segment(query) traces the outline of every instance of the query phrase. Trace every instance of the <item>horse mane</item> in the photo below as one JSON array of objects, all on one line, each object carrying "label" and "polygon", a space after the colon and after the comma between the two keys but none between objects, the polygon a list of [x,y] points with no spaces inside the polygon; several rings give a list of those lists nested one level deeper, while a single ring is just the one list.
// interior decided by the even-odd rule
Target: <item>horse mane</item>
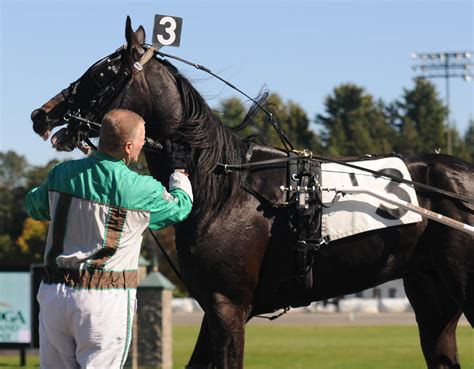
[{"label": "horse mane", "polygon": [[170,63],[165,60],[159,60],[175,78],[183,107],[183,116],[177,133],[180,142],[189,145],[192,149],[192,173],[191,178],[195,199],[191,216],[203,218],[207,225],[218,216],[226,207],[231,208],[233,201],[234,195],[238,189],[242,188],[246,175],[245,171],[238,171],[227,174],[217,168],[218,163],[238,164],[243,163],[253,137],[244,138],[237,135],[224,125],[189,81]]}]

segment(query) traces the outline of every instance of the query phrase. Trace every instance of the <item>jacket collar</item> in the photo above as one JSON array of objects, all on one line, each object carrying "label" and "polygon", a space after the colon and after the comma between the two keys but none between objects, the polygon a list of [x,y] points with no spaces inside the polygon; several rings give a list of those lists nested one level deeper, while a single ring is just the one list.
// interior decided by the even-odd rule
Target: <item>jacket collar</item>
[{"label": "jacket collar", "polygon": [[100,160],[105,160],[115,162],[121,162],[125,165],[126,165],[125,161],[123,159],[119,159],[106,153],[102,151],[96,150],[98,151],[94,151],[92,155],[93,156]]}]

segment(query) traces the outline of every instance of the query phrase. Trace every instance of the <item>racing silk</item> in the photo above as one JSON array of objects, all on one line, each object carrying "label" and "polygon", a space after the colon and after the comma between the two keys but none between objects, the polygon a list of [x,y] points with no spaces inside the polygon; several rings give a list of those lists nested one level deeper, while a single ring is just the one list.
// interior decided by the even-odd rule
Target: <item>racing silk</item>
[{"label": "racing silk", "polygon": [[95,152],[92,156],[83,159],[65,162],[57,165],[49,173],[46,182],[29,192],[25,200],[25,209],[32,218],[38,220],[51,220],[45,249],[46,283],[65,283],[72,287],[100,289],[109,288],[136,288],[138,263],[143,233],[147,227],[157,230],[184,220],[192,209],[192,193],[190,181],[183,173],[174,172],[170,177],[169,191],[159,182],[150,176],[140,175],[129,169],[123,160],[117,159],[102,152]]}]

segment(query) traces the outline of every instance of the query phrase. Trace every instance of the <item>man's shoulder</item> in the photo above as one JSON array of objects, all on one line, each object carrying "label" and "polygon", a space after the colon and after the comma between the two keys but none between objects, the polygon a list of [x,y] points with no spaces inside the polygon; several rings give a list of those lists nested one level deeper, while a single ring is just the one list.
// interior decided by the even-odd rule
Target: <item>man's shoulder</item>
[{"label": "man's shoulder", "polygon": [[151,176],[149,175],[143,175],[133,171],[127,168],[127,174],[124,179],[127,184],[128,185],[132,186],[131,190],[138,191],[155,191],[162,188],[162,184]]},{"label": "man's shoulder", "polygon": [[69,171],[73,171],[78,167],[83,166],[90,161],[90,160],[89,156],[85,158],[67,160],[60,162],[56,164],[49,170],[49,174],[51,175],[57,173],[61,175],[65,172]]}]

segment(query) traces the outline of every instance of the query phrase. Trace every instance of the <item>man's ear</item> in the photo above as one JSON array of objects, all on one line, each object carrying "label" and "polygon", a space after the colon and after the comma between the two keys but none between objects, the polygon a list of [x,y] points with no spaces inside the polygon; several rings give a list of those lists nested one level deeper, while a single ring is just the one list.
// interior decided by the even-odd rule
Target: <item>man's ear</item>
[{"label": "man's ear", "polygon": [[129,142],[125,143],[123,147],[125,152],[128,154],[131,154],[132,148],[132,144],[133,146],[132,142]]}]

